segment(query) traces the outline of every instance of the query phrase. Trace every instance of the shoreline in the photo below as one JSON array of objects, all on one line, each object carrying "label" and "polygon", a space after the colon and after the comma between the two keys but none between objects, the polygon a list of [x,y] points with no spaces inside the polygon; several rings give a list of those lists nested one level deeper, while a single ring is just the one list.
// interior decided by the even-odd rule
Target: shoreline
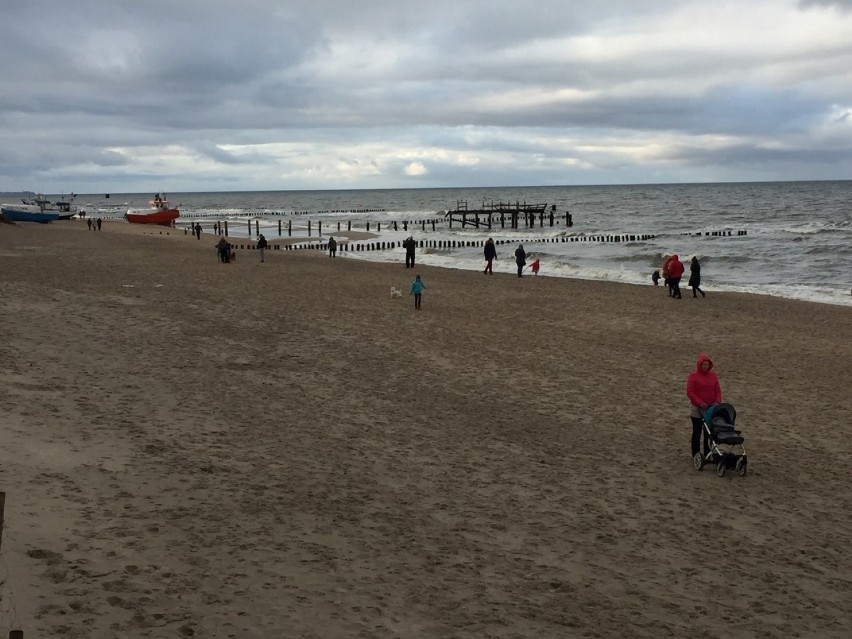
[{"label": "shoreline", "polygon": [[[381,237],[408,235],[402,232],[385,232],[381,234],[363,231],[340,231],[313,237],[291,237],[268,235],[267,239],[271,245],[289,246],[302,244],[311,246],[331,236],[353,245],[370,240],[381,241]],[[752,295],[845,308],[852,307],[852,290],[847,297],[832,297],[824,299],[813,299],[794,296],[793,292],[767,292],[762,289],[753,289],[732,285],[706,290],[714,295],[725,294]],[[137,235],[178,237],[183,235],[195,239],[186,227],[180,224],[175,227],[152,225],[128,224],[125,220],[107,218],[102,222],[115,232]],[[562,275],[545,272],[534,277],[591,282],[621,284],[630,286],[645,287],[644,283],[617,280],[570,274]],[[480,266],[446,263],[430,263],[424,248],[419,248],[418,253],[418,266],[426,266],[471,272],[481,272]],[[394,264],[404,260],[404,255],[398,258],[376,259],[369,257],[363,252],[338,250],[339,257],[385,264]],[[229,235],[228,240],[254,246],[258,240],[240,235]],[[71,219],[73,229],[85,230],[85,220]],[[202,230],[202,240],[217,239],[223,236]],[[511,258],[502,260],[503,263],[512,262],[512,269],[499,272],[509,274],[515,269]],[[681,290],[689,294],[689,288],[684,285]],[[304,248],[305,252],[316,252],[316,249]],[[499,269],[502,265],[495,261],[495,267]],[[427,262],[421,261],[425,253]],[[826,297],[832,293],[825,292]],[[683,283],[689,278],[684,277]]]}]

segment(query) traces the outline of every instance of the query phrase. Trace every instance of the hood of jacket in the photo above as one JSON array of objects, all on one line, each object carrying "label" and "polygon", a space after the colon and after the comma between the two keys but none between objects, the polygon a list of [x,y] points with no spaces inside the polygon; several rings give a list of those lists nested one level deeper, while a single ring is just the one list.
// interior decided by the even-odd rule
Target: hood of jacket
[{"label": "hood of jacket", "polygon": [[710,363],[710,368],[709,366],[708,373],[713,367],[713,363],[710,357],[704,353],[700,353],[697,357],[696,369],[698,372],[702,372],[702,364],[706,361]]}]

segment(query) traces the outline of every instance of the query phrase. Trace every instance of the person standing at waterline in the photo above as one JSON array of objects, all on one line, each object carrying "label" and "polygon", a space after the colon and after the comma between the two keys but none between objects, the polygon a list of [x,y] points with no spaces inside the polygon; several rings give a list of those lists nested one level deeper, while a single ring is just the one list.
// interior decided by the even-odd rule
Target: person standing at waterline
[{"label": "person standing at waterline", "polygon": [[401,244],[406,251],[406,268],[414,268],[415,264],[415,257],[416,243],[412,236],[410,236]]},{"label": "person standing at waterline", "polygon": [[697,256],[693,256],[690,263],[690,276],[688,282],[688,286],[692,288],[694,298],[698,297],[697,296],[696,292],[701,293],[702,297],[706,297],[704,291],[700,288],[701,278],[701,268]]},{"label": "person standing at waterline", "polygon": [[268,246],[268,242],[262,233],[259,237],[257,244],[257,248],[259,252],[260,256],[260,262],[264,262],[265,250]]},{"label": "person standing at waterline", "polygon": [[677,254],[672,256],[672,257],[668,267],[669,271],[669,280],[671,284],[672,297],[676,299],[682,299],[682,294],[680,288],[680,282],[685,268],[682,262],[680,262]]},{"label": "person standing at waterline", "polygon": [[518,272],[518,278],[522,277],[522,273],[523,269],[526,264],[526,253],[524,249],[522,244],[519,245],[515,252],[515,256]]},{"label": "person standing at waterline", "polygon": [[497,258],[496,247],[492,238],[488,238],[484,246],[484,255],[486,262],[486,266],[483,274],[493,274],[493,260]]}]

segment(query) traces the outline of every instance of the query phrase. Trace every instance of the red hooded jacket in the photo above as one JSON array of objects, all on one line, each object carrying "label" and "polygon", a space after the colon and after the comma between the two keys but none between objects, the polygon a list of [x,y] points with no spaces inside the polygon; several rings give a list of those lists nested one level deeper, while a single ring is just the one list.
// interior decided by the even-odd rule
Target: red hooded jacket
[{"label": "red hooded jacket", "polygon": [[674,279],[679,278],[683,275],[685,268],[682,262],[679,261],[678,255],[673,255],[671,261],[668,266],[668,273],[669,277]]},{"label": "red hooded jacket", "polygon": [[[700,353],[697,358],[696,370],[690,373],[687,380],[686,393],[691,403],[699,408],[722,402],[722,394],[720,384],[716,373],[712,371],[713,364],[711,359],[706,354]],[[710,363],[710,368],[706,372],[702,370],[702,364],[706,361]]]}]

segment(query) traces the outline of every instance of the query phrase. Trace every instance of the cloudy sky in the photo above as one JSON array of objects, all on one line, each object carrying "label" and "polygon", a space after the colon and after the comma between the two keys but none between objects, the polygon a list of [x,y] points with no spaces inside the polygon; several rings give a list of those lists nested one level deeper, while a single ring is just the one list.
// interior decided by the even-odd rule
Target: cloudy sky
[{"label": "cloudy sky", "polygon": [[557,185],[852,178],[852,0],[735,0],[728,2],[671,0],[459,0],[2,0],[0,7],[0,191],[125,192]]}]

